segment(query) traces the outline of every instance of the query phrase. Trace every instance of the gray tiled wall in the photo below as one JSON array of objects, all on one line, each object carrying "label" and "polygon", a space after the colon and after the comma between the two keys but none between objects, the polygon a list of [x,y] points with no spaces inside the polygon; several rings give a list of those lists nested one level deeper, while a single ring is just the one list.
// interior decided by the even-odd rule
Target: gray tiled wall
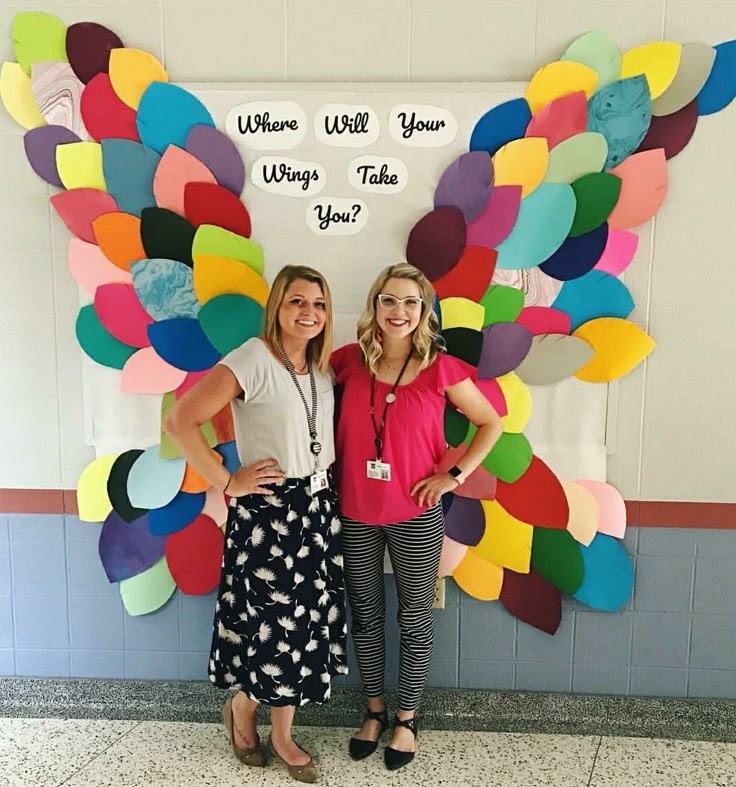
[{"label": "gray tiled wall", "polygon": [[[445,609],[435,611],[435,655],[428,680],[431,686],[656,696],[736,698],[736,531],[643,528],[630,530],[625,542],[636,563],[636,592],[625,609],[615,614],[596,613],[568,598],[564,600],[563,622],[553,638],[514,620],[499,603],[478,602],[464,594],[450,580],[447,584]],[[163,609],[153,615],[133,618],[124,613],[117,587],[108,583],[97,556],[98,525],[83,523],[72,516],[0,516],[0,675],[204,679],[215,596],[193,597],[177,593]],[[396,684],[398,669],[398,628],[392,578],[387,576],[387,685]],[[351,672],[346,684],[359,685],[358,671],[351,652]]]}]

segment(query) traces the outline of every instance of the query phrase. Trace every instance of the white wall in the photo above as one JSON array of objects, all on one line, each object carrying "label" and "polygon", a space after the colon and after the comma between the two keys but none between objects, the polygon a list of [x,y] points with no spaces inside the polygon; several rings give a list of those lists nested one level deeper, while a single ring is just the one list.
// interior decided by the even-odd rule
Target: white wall
[{"label": "white wall", "polygon": [[[110,26],[128,45],[146,49],[164,60],[173,81],[492,81],[527,80],[537,67],[557,57],[575,36],[594,27],[607,29],[622,48],[663,38],[714,43],[736,37],[736,4],[731,0],[700,2],[653,0],[602,2],[598,0],[518,0],[506,3],[471,0],[116,0],[79,5],[47,0],[18,4],[0,3],[0,52],[3,60],[13,59],[9,33],[12,16],[19,10],[38,9],[55,13],[67,22],[96,21]],[[736,281],[731,226],[736,216],[736,153],[732,142],[736,128],[736,109],[702,119],[693,142],[670,166],[670,198],[652,226],[643,229],[639,254],[626,278],[638,304],[634,317],[660,344],[651,359],[614,389],[609,477],[628,498],[723,501],[735,499],[730,475],[736,431],[728,385],[736,368],[736,342],[731,326],[731,296]],[[73,328],[78,305],[76,286],[65,269],[68,233],[48,208],[46,187],[34,176],[23,155],[22,132],[0,111],[0,290],[5,296],[0,318],[0,361],[0,487],[71,488],[91,453],[83,441],[81,362]]]}]

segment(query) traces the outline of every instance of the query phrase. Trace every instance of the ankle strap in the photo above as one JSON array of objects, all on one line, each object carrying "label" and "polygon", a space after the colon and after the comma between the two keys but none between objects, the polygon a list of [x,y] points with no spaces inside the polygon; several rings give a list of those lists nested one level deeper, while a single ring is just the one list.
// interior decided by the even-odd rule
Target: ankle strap
[{"label": "ankle strap", "polygon": [[365,717],[366,720],[375,720],[381,723],[384,728],[388,726],[388,720],[387,711],[385,708],[381,711],[374,711],[367,709]]},{"label": "ankle strap", "polygon": [[410,730],[416,738],[417,732],[416,721],[414,717],[402,720],[395,716],[394,723],[394,727],[402,726]]}]

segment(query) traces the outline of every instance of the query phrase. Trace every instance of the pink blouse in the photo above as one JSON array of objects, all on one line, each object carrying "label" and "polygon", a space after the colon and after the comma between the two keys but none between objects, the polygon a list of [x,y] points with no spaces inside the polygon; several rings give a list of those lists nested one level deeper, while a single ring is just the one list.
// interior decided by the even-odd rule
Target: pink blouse
[{"label": "pink blouse", "polygon": [[[414,484],[432,474],[447,449],[444,433],[445,389],[467,378],[475,379],[475,368],[452,356],[442,353],[411,382],[396,389],[396,400],[388,406],[384,431],[382,460],[391,465],[391,480],[387,481],[367,478],[367,462],[376,460],[375,435],[370,415],[370,399],[371,377],[363,362],[359,344],[349,344],[332,353],[331,364],[336,376],[336,384],[342,387],[339,420],[336,433],[337,480],[341,511],[348,517],[368,524],[383,525],[409,520],[421,514],[428,506],[420,507],[409,494]],[[379,426],[386,396],[393,386],[375,380],[375,418]]]}]

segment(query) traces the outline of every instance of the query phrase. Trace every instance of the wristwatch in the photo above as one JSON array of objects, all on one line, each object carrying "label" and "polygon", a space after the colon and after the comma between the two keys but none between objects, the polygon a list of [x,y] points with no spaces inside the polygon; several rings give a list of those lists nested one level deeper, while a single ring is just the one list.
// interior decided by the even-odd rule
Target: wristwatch
[{"label": "wristwatch", "polygon": [[458,482],[458,486],[464,482],[464,478],[463,471],[457,466],[452,466],[447,472]]}]

